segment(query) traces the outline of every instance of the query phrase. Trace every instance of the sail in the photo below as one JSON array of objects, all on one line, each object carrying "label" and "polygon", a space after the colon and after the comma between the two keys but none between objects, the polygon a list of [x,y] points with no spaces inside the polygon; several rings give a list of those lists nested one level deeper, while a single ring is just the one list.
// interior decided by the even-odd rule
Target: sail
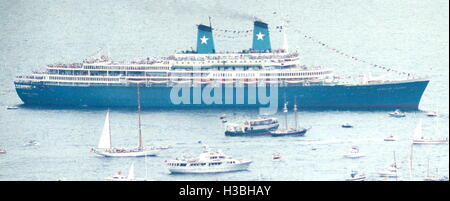
[{"label": "sail", "polygon": [[132,163],[129,169],[129,173],[128,174],[127,179],[131,179],[130,180],[135,178],[134,173],[134,163]]},{"label": "sail", "polygon": [[413,137],[413,139],[420,139],[422,136],[422,120],[419,120],[419,121],[416,127]]},{"label": "sail", "polygon": [[106,115],[105,121],[103,129],[102,134],[99,141],[98,148],[103,149],[110,149],[111,147],[111,139],[110,130],[109,109]]}]

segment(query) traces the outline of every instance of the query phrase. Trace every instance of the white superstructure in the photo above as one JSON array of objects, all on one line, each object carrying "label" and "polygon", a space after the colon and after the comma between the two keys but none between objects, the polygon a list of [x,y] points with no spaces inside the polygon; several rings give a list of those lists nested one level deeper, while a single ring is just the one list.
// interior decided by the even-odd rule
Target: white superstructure
[{"label": "white superstructure", "polygon": [[215,173],[224,172],[241,171],[246,170],[252,162],[251,160],[234,159],[230,156],[226,156],[221,150],[215,151],[206,150],[198,156],[193,158],[186,158],[170,160],[166,160],[165,162],[168,168],[171,173]]}]

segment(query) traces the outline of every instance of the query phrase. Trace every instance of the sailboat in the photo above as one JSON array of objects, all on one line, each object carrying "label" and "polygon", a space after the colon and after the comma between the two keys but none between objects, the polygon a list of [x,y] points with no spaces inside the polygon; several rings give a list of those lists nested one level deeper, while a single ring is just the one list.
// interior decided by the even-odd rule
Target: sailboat
[{"label": "sailboat", "polygon": [[287,102],[285,102],[283,109],[283,113],[285,113],[285,129],[279,129],[270,133],[272,137],[289,136],[304,136],[309,129],[311,129],[312,128],[305,129],[307,128],[298,128],[298,122],[297,124],[298,114],[298,109],[297,104],[294,105],[295,121],[295,127],[293,128],[288,129],[288,121],[287,112],[288,114]]},{"label": "sailboat", "polygon": [[99,155],[107,157],[131,157],[152,156],[156,156],[159,151],[166,148],[150,147],[144,147],[143,142],[143,137],[141,131],[140,105],[140,100],[139,87],[137,87],[138,99],[138,121],[139,133],[138,131],[139,138],[139,142],[138,147],[134,148],[113,148],[111,140],[110,117],[109,110],[107,112],[103,129],[102,134],[99,141],[97,149],[92,148],[91,151]]},{"label": "sailboat", "polygon": [[[422,134],[422,120],[420,120],[416,127],[413,138],[413,144],[439,144],[448,143],[448,138],[436,139],[434,139],[430,137],[424,137]],[[437,132],[437,128],[435,126],[436,130]]]},{"label": "sailboat", "polygon": [[387,169],[388,170],[378,172],[379,176],[381,177],[385,177],[396,178],[400,176],[399,172],[398,171],[399,168],[395,159],[395,151],[394,153],[394,163],[390,165]]},{"label": "sailboat", "polygon": [[118,171],[115,175],[111,177],[107,177],[106,180],[109,181],[145,181],[145,179],[140,178],[136,178],[134,172],[134,163],[132,163],[129,169],[128,175],[126,176],[122,174],[122,171]]}]

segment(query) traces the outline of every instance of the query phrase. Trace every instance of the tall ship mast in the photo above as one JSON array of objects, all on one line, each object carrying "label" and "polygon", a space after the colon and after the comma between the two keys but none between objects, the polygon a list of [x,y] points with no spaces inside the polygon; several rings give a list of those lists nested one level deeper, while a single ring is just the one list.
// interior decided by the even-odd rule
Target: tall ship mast
[{"label": "tall ship mast", "polygon": [[[365,80],[355,83],[348,83],[339,76],[335,76],[331,69],[300,64],[300,54],[294,51],[287,51],[287,40],[285,36],[283,49],[272,49],[268,23],[259,20],[253,22],[252,47],[238,52],[216,52],[212,26],[201,24],[197,26],[197,37],[196,50],[183,51],[166,57],[148,57],[138,61],[124,62],[113,61],[109,56],[98,55],[87,58],[83,62],[66,64],[62,63],[49,64],[44,72],[34,72],[30,75],[16,77],[14,82],[18,96],[25,104],[117,107],[136,107],[134,82],[140,82],[141,107],[264,107],[273,104],[279,108],[283,108],[283,100],[293,103],[296,96],[302,108],[335,109],[353,108],[368,109],[417,109],[424,91],[430,80],[425,79],[407,78],[400,80]],[[276,98],[267,101],[264,97]]]}]

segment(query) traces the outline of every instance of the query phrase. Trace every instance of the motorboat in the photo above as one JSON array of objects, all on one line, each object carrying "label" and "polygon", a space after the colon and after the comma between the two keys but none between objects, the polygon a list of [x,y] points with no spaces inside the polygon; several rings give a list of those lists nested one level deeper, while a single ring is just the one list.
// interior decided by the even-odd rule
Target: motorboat
[{"label": "motorboat", "polygon": [[399,167],[398,167],[395,162],[394,164],[392,164],[386,169],[388,170],[378,172],[379,176],[381,177],[385,177],[396,178],[400,176],[400,174],[398,172]]},{"label": "motorboat", "polygon": [[36,146],[40,144],[38,142],[34,140],[31,140],[29,141],[25,143],[24,142],[24,146]]},{"label": "motorboat", "polygon": [[167,166],[169,171],[173,174],[185,174],[214,173],[218,173],[239,171],[243,171],[247,170],[249,166],[252,162],[251,160],[238,159],[234,159],[233,157],[225,155],[221,150],[213,151],[208,149],[204,149],[206,150],[197,157],[166,160],[165,162]]},{"label": "motorboat", "polygon": [[355,148],[352,148],[350,152],[346,154],[344,154],[344,157],[349,158],[358,158],[366,156],[364,154],[360,152],[358,148],[354,147]]},{"label": "motorboat", "polygon": [[134,174],[134,163],[132,163],[129,169],[128,175],[126,176],[121,172],[123,171],[119,171],[113,176],[105,178],[106,181],[146,181],[145,179],[141,178],[136,178]]},{"label": "motorboat", "polygon": [[385,138],[384,137],[384,141],[396,141],[396,137],[395,137],[392,135],[389,136]]},{"label": "motorboat", "polygon": [[141,130],[140,102],[139,87],[138,85],[137,89],[138,101],[138,134],[139,142],[137,147],[131,148],[117,148],[112,146],[111,138],[110,119],[110,112],[108,109],[106,116],[104,125],[100,139],[97,148],[91,148],[91,152],[93,152],[101,156],[110,157],[135,157],[152,156],[156,156],[159,151],[166,149],[165,147],[145,147],[143,141],[143,136]]},{"label": "motorboat", "polygon": [[348,123],[345,123],[340,126],[343,128],[353,128],[353,126],[352,125]]},{"label": "motorboat", "polygon": [[399,118],[406,117],[406,114],[402,112],[398,109],[393,112],[389,113],[390,116],[393,117]]},{"label": "motorboat", "polygon": [[20,109],[16,106],[7,106],[6,108],[7,110],[11,110]]},{"label": "motorboat", "polygon": [[6,150],[2,149],[0,149],[0,154],[6,154],[7,153]]}]

